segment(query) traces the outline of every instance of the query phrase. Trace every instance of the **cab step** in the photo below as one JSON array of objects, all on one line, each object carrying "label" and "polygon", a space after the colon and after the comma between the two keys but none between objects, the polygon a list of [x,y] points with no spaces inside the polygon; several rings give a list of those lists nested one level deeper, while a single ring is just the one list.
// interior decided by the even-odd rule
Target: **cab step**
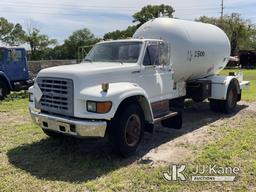
[{"label": "cab step", "polygon": [[177,115],[179,113],[177,112],[170,111],[170,112],[164,114],[160,116],[155,117],[154,119],[154,123],[158,123],[164,120],[168,119]]}]

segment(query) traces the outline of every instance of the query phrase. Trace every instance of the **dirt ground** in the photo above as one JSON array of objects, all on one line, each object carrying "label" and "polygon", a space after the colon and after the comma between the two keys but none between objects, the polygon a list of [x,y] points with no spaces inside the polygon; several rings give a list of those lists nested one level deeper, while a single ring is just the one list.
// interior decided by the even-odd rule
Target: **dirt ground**
[{"label": "dirt ground", "polygon": [[0,115],[0,120],[1,124],[12,125],[18,125],[22,124],[26,122],[29,122],[31,120],[30,116],[29,116],[26,114],[22,114],[22,115],[17,111],[13,111],[11,112],[1,112]]},{"label": "dirt ground", "polygon": [[[206,144],[212,142],[221,136],[221,132],[214,130],[219,129],[223,126],[227,126],[231,128],[239,127],[239,122],[243,120],[243,116],[256,116],[256,102],[243,102],[239,102],[236,112],[231,115],[212,113],[207,102],[195,104],[185,109],[183,124],[183,129],[177,130],[163,127],[160,125],[156,125],[155,134],[145,133],[144,138],[138,150],[136,156],[130,158],[128,161],[142,163],[156,164],[163,163],[179,163],[184,160],[189,159],[193,159],[193,154],[200,149]],[[111,149],[106,140],[78,140],[76,143],[82,153],[104,156],[112,156]],[[1,123],[12,124],[16,124],[25,123],[31,121],[30,117],[26,114],[21,115],[15,112],[2,112],[0,117]]]},{"label": "dirt ground", "polygon": [[230,115],[221,114],[213,113],[209,108],[208,103],[199,103],[192,106],[186,109],[184,115],[183,128],[179,130],[171,129],[159,126],[157,127],[156,132],[153,136],[147,135],[144,140],[143,146],[141,150],[147,150],[147,147],[156,144],[156,147],[150,147],[149,149],[142,158],[143,160],[147,160],[147,159],[153,163],[165,162],[168,163],[179,163],[184,160],[193,158],[193,153],[200,149],[206,144],[212,142],[222,136],[221,132],[214,130],[219,129],[223,126],[234,128],[239,128],[240,123],[243,119],[244,116],[256,116],[256,102],[247,102],[241,101],[238,105],[235,113]]}]

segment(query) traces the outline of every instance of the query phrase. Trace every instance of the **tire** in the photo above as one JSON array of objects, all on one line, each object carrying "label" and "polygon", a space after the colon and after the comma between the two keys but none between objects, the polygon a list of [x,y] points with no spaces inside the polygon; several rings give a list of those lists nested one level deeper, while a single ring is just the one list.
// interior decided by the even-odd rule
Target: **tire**
[{"label": "tire", "polygon": [[161,122],[162,126],[175,129],[181,129],[182,127],[182,120],[183,114],[181,112],[177,112],[179,113],[175,116],[171,118],[166,119],[162,121]]},{"label": "tire", "polygon": [[229,87],[228,87],[226,99],[223,103],[223,111],[224,113],[229,114],[233,112],[234,112],[235,109],[239,98],[238,91],[234,80],[233,79],[230,83]]},{"label": "tire", "polygon": [[0,100],[4,100],[7,95],[8,95],[9,91],[9,89],[6,83],[1,81],[0,84]]},{"label": "tire", "polygon": [[210,99],[210,107],[213,112],[219,112],[229,114],[233,112],[234,112],[236,106],[239,99],[239,96],[236,85],[234,80],[232,80],[229,85],[227,92],[226,100],[220,100]]},{"label": "tire", "polygon": [[115,152],[119,154],[124,157],[127,157],[132,155],[136,152],[137,148],[143,137],[144,132],[145,120],[142,109],[141,109],[139,105],[137,104],[130,103],[129,105],[122,105],[118,110],[116,115],[110,123],[108,135],[109,136],[109,140]]}]

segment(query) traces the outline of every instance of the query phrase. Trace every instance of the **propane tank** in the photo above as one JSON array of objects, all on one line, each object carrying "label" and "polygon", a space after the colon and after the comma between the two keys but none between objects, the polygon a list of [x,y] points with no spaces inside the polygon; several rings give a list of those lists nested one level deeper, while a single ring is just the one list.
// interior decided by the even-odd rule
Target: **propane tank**
[{"label": "propane tank", "polygon": [[228,62],[230,54],[230,42],[224,31],[214,25],[199,22],[189,21],[162,17],[151,20],[139,27],[133,36],[133,38],[139,39],[143,38],[148,39],[160,39],[169,43],[170,49],[170,60],[174,70],[174,80],[177,82],[197,79],[207,77],[219,73],[223,69],[224,69]]}]

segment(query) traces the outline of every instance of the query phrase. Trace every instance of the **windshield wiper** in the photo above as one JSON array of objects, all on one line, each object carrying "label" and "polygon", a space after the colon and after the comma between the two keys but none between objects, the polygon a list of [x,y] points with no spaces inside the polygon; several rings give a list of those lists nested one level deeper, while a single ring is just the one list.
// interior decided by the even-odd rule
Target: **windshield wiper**
[{"label": "windshield wiper", "polygon": [[93,62],[91,59],[84,59],[84,61]]},{"label": "windshield wiper", "polygon": [[118,62],[123,65],[125,63],[121,60],[117,60],[114,62]]}]

